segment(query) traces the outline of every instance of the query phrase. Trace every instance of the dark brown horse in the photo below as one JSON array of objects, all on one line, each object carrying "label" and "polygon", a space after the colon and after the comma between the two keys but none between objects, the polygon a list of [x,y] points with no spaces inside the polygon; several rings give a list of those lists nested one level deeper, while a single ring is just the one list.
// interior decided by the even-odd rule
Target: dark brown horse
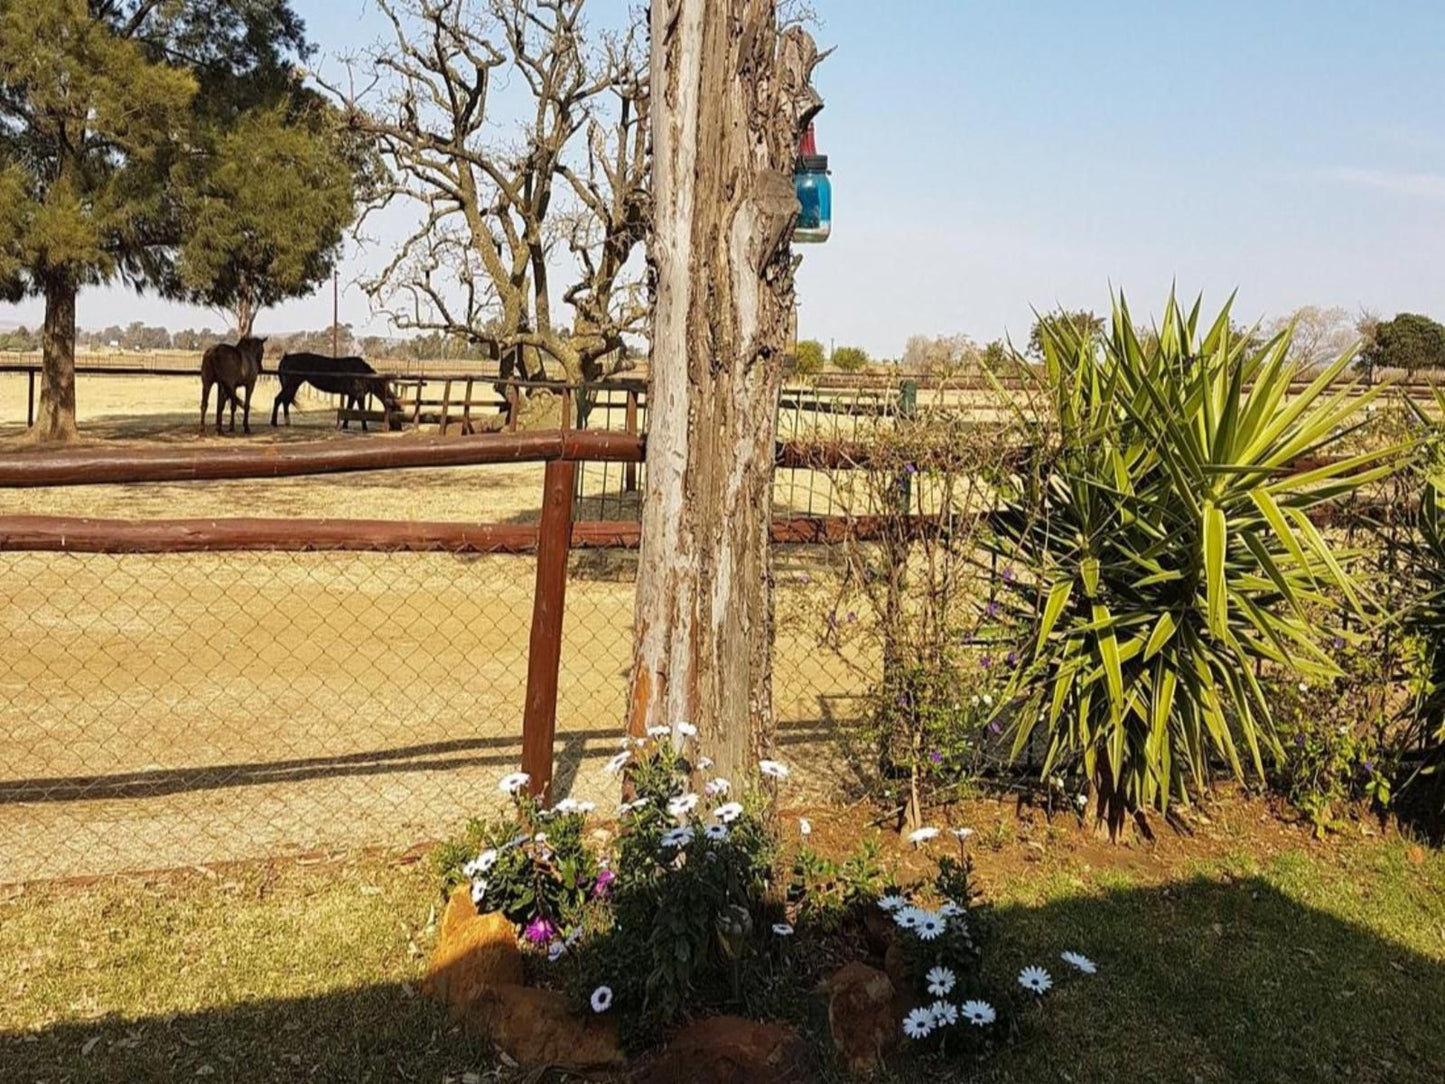
[{"label": "dark brown horse", "polygon": [[281,358],[276,370],[281,388],[273,404],[272,425],[277,425],[278,410],[284,410],[286,425],[290,424],[289,409],[302,385],[309,383],[322,392],[344,396],[346,402],[341,429],[349,428],[350,413],[360,413],[362,431],[368,430],[364,406],[368,394],[374,394],[383,404],[390,429],[399,431],[401,405],[388,378],[379,374],[361,357],[332,357],[310,353],[288,353]]},{"label": "dark brown horse", "polygon": [[249,412],[254,385],[263,368],[265,338],[245,337],[234,346],[227,344],[216,344],[205,351],[201,365],[202,391],[200,427],[204,433],[212,384],[219,385],[216,410],[216,431],[220,434],[223,410],[228,400],[231,406],[229,431],[235,433],[235,417],[241,387],[245,390],[243,421],[243,431],[249,435]]}]

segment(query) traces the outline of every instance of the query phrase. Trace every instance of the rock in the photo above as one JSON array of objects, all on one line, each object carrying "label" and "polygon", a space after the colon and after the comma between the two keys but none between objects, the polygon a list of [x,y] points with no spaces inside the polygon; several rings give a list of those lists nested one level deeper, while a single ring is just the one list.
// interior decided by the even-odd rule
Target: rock
[{"label": "rock", "polygon": [[601,1015],[579,1015],[570,1011],[566,998],[556,991],[505,984],[483,986],[465,1012],[466,1025],[489,1039],[502,1053],[524,1068],[556,1067],[560,1069],[578,1071],[621,1066],[625,1061],[612,1018]]},{"label": "rock", "polygon": [[857,961],[844,966],[823,984],[829,995],[828,1010],[829,1028],[841,1067],[850,1074],[870,1074],[882,1068],[884,1055],[898,1043],[900,1024],[895,986],[888,974]]},{"label": "rock", "polygon": [[788,1028],[778,1023],[752,1021],[730,1016],[719,1016],[698,1021],[674,1035],[660,1055],[633,1077],[633,1084],[673,1084],[684,1081],[694,1084],[803,1084],[816,1078],[809,1070],[809,1054],[806,1044]]},{"label": "rock", "polygon": [[443,1000],[454,1019],[464,1013],[483,987],[494,984],[521,984],[523,977],[522,957],[517,945],[515,926],[499,912],[479,916],[471,900],[469,886],[463,885],[454,890],[440,924],[437,943],[429,960],[422,988],[424,993]]},{"label": "rock", "polygon": [[889,945],[884,957],[884,971],[897,991],[908,991],[910,984],[908,970],[903,958],[902,946],[899,940],[895,939]]}]

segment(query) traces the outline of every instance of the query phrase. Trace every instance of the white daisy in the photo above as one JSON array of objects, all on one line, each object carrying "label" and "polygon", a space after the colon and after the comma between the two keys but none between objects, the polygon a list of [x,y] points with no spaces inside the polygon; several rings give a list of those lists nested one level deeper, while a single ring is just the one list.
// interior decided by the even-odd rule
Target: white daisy
[{"label": "white daisy", "polygon": [[970,1000],[963,1003],[961,1010],[963,1016],[970,1024],[981,1027],[993,1023],[996,1019],[996,1012],[992,1006],[986,1002],[977,1000]]},{"label": "white daisy", "polygon": [[717,796],[729,794],[730,789],[730,782],[726,778],[720,777],[716,777],[705,784],[705,793],[711,796]]},{"label": "white daisy", "polygon": [[498,784],[500,790],[509,795],[515,795],[530,783],[530,775],[525,772],[516,772],[503,777]]},{"label": "white daisy", "polygon": [[619,806],[619,813],[625,813],[633,812],[643,808],[650,804],[650,798],[643,796],[631,802],[621,803]]},{"label": "white daisy", "polygon": [[975,834],[975,830],[970,827],[964,827],[962,828],[954,828],[950,829],[952,834],[961,841],[965,841]]},{"label": "white daisy", "polygon": [[680,735],[687,738],[695,737],[698,732],[696,726],[689,722],[683,721],[679,721],[675,726],[676,732]]},{"label": "white daisy", "polygon": [[905,1035],[912,1039],[922,1039],[927,1037],[933,1029],[933,1015],[931,1009],[924,1007],[919,1007],[912,1010],[904,1019],[902,1024]]},{"label": "white daisy", "polygon": [[474,877],[478,874],[487,872],[496,862],[498,855],[498,850],[489,848],[478,855],[462,867],[462,872],[469,877]]},{"label": "white daisy", "polygon": [[775,923],[772,927],[773,932],[780,937],[785,937],[790,936],[794,933],[794,929],[790,924],[784,923]]},{"label": "white daisy", "polygon": [[689,826],[684,825],[670,829],[661,838],[661,846],[671,848],[681,848],[694,839],[694,830]]},{"label": "white daisy", "polygon": [[891,893],[883,896],[877,901],[880,908],[886,911],[896,911],[906,906],[907,900],[901,895],[895,893]]},{"label": "white daisy", "polygon": [[483,899],[489,883],[485,880],[477,879],[472,881],[471,886],[471,898],[473,903],[479,905]]},{"label": "white daisy", "polygon": [[932,940],[938,937],[944,932],[946,923],[942,917],[932,912],[923,912],[914,928],[917,935],[924,940]]},{"label": "white daisy", "polygon": [[718,807],[713,814],[724,823],[730,823],[740,817],[744,811],[744,807],[739,802],[730,802]]},{"label": "white daisy", "polygon": [[799,818],[799,831],[801,836],[806,837],[811,836],[812,828],[810,821],[806,818]]},{"label": "white daisy", "polygon": [[758,769],[764,775],[779,780],[786,779],[791,771],[782,763],[772,760],[764,759],[759,762]]},{"label": "white daisy", "polygon": [[722,824],[708,825],[704,830],[704,834],[709,840],[718,841],[724,840],[728,837],[729,831],[726,825]]},{"label": "white daisy", "polygon": [[553,813],[564,814],[581,812],[582,803],[573,798],[569,797],[561,800],[554,805],[552,811]]},{"label": "white daisy", "polygon": [[989,694],[984,694],[983,699],[984,705],[991,708],[994,704],[994,698]]},{"label": "white daisy", "polygon": [[615,774],[621,771],[631,759],[632,753],[628,750],[615,755],[610,759],[605,767],[606,771],[611,774]]},{"label": "white daisy", "polygon": [[669,814],[675,818],[681,818],[691,811],[697,806],[699,799],[695,793],[686,793],[669,800],[667,808]]},{"label": "white daisy", "polygon": [[904,906],[895,912],[894,919],[897,925],[905,929],[915,929],[924,915],[929,913],[917,906]]},{"label": "white daisy", "polygon": [[646,732],[649,737],[657,738],[670,736],[671,732],[671,728],[665,725],[656,725],[648,728]]},{"label": "white daisy", "polygon": [[555,963],[567,950],[567,945],[561,941],[553,941],[548,948],[548,956],[549,962]]},{"label": "white daisy", "polygon": [[942,904],[938,909],[938,914],[947,919],[963,916],[965,913],[965,909],[957,903],[950,900]]},{"label": "white daisy", "polygon": [[1024,967],[1017,978],[1020,985],[1031,992],[1041,995],[1050,989],[1052,985],[1052,978],[1045,969],[1035,966]]},{"label": "white daisy", "polygon": [[934,1020],[935,1026],[941,1027],[954,1025],[957,1021],[959,1015],[957,1006],[944,1000],[937,1000],[930,1007]]},{"label": "white daisy", "polygon": [[1088,795],[1082,792],[1076,795],[1075,801],[1078,808],[1083,809],[1087,806],[1088,800]]},{"label": "white daisy", "polygon": [[1090,959],[1082,954],[1071,951],[1063,951],[1060,958],[1082,973],[1091,975],[1097,973],[1097,965]]},{"label": "white daisy", "polygon": [[916,846],[926,842],[934,838],[939,835],[939,828],[931,826],[919,827],[908,836],[908,841]]},{"label": "white daisy", "polygon": [[594,990],[591,996],[591,1006],[594,1012],[599,1014],[605,1012],[611,1007],[613,1000],[613,991],[609,986],[601,985]]},{"label": "white daisy", "polygon": [[951,992],[956,982],[955,973],[949,968],[942,966],[935,966],[927,972],[925,977],[927,982],[927,989],[930,994],[941,997]]},{"label": "white daisy", "polygon": [[699,770],[705,771],[711,769],[714,763],[711,758],[704,756],[698,759],[697,764]]}]

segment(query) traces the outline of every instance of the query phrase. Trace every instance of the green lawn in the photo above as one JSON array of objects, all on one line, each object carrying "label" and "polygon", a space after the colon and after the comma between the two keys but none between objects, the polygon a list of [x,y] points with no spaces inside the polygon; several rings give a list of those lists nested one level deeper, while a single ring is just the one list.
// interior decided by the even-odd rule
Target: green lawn
[{"label": "green lawn", "polygon": [[[1066,982],[1025,1015],[1017,1038],[993,1058],[956,1076],[995,1082],[1157,1080],[1184,1081],[1441,1081],[1445,1065],[1445,856],[1412,861],[1405,843],[1375,841],[1328,849],[1305,845],[1260,863],[1245,856],[1214,860],[1147,883],[1065,862],[997,885],[996,939],[988,969],[1004,984],[1023,963],[1042,963],[1061,977],[1060,949],[1083,950],[1100,964],[1098,976]],[[0,1081],[38,1081],[427,1081],[496,1079],[485,1052],[446,1026],[415,989],[430,938],[434,884],[426,864],[363,857],[328,863],[104,881],[87,887],[31,888],[0,903]],[[926,1065],[899,1077],[951,1078]]]}]

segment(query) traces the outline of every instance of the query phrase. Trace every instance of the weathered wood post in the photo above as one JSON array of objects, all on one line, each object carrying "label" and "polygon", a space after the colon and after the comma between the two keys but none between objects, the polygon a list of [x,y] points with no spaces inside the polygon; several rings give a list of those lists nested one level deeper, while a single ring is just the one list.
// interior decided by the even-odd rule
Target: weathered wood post
[{"label": "weathered wood post", "polygon": [[794,292],[791,241],[799,208],[792,177],[800,133],[822,104],[808,81],[820,55],[807,32],[779,24],[776,0],[653,0],[651,11],[653,232],[649,255],[655,282],[647,456],[628,724],[631,731],[690,719],[721,775],[745,779],[770,741],[772,624],[769,543],[776,414]]},{"label": "weathered wood post", "polygon": [[543,503],[539,534],[533,612],[530,634],[527,685],[523,725],[522,769],[531,776],[531,793],[550,803],[558,686],[576,467],[575,461],[552,460],[545,467]]}]

